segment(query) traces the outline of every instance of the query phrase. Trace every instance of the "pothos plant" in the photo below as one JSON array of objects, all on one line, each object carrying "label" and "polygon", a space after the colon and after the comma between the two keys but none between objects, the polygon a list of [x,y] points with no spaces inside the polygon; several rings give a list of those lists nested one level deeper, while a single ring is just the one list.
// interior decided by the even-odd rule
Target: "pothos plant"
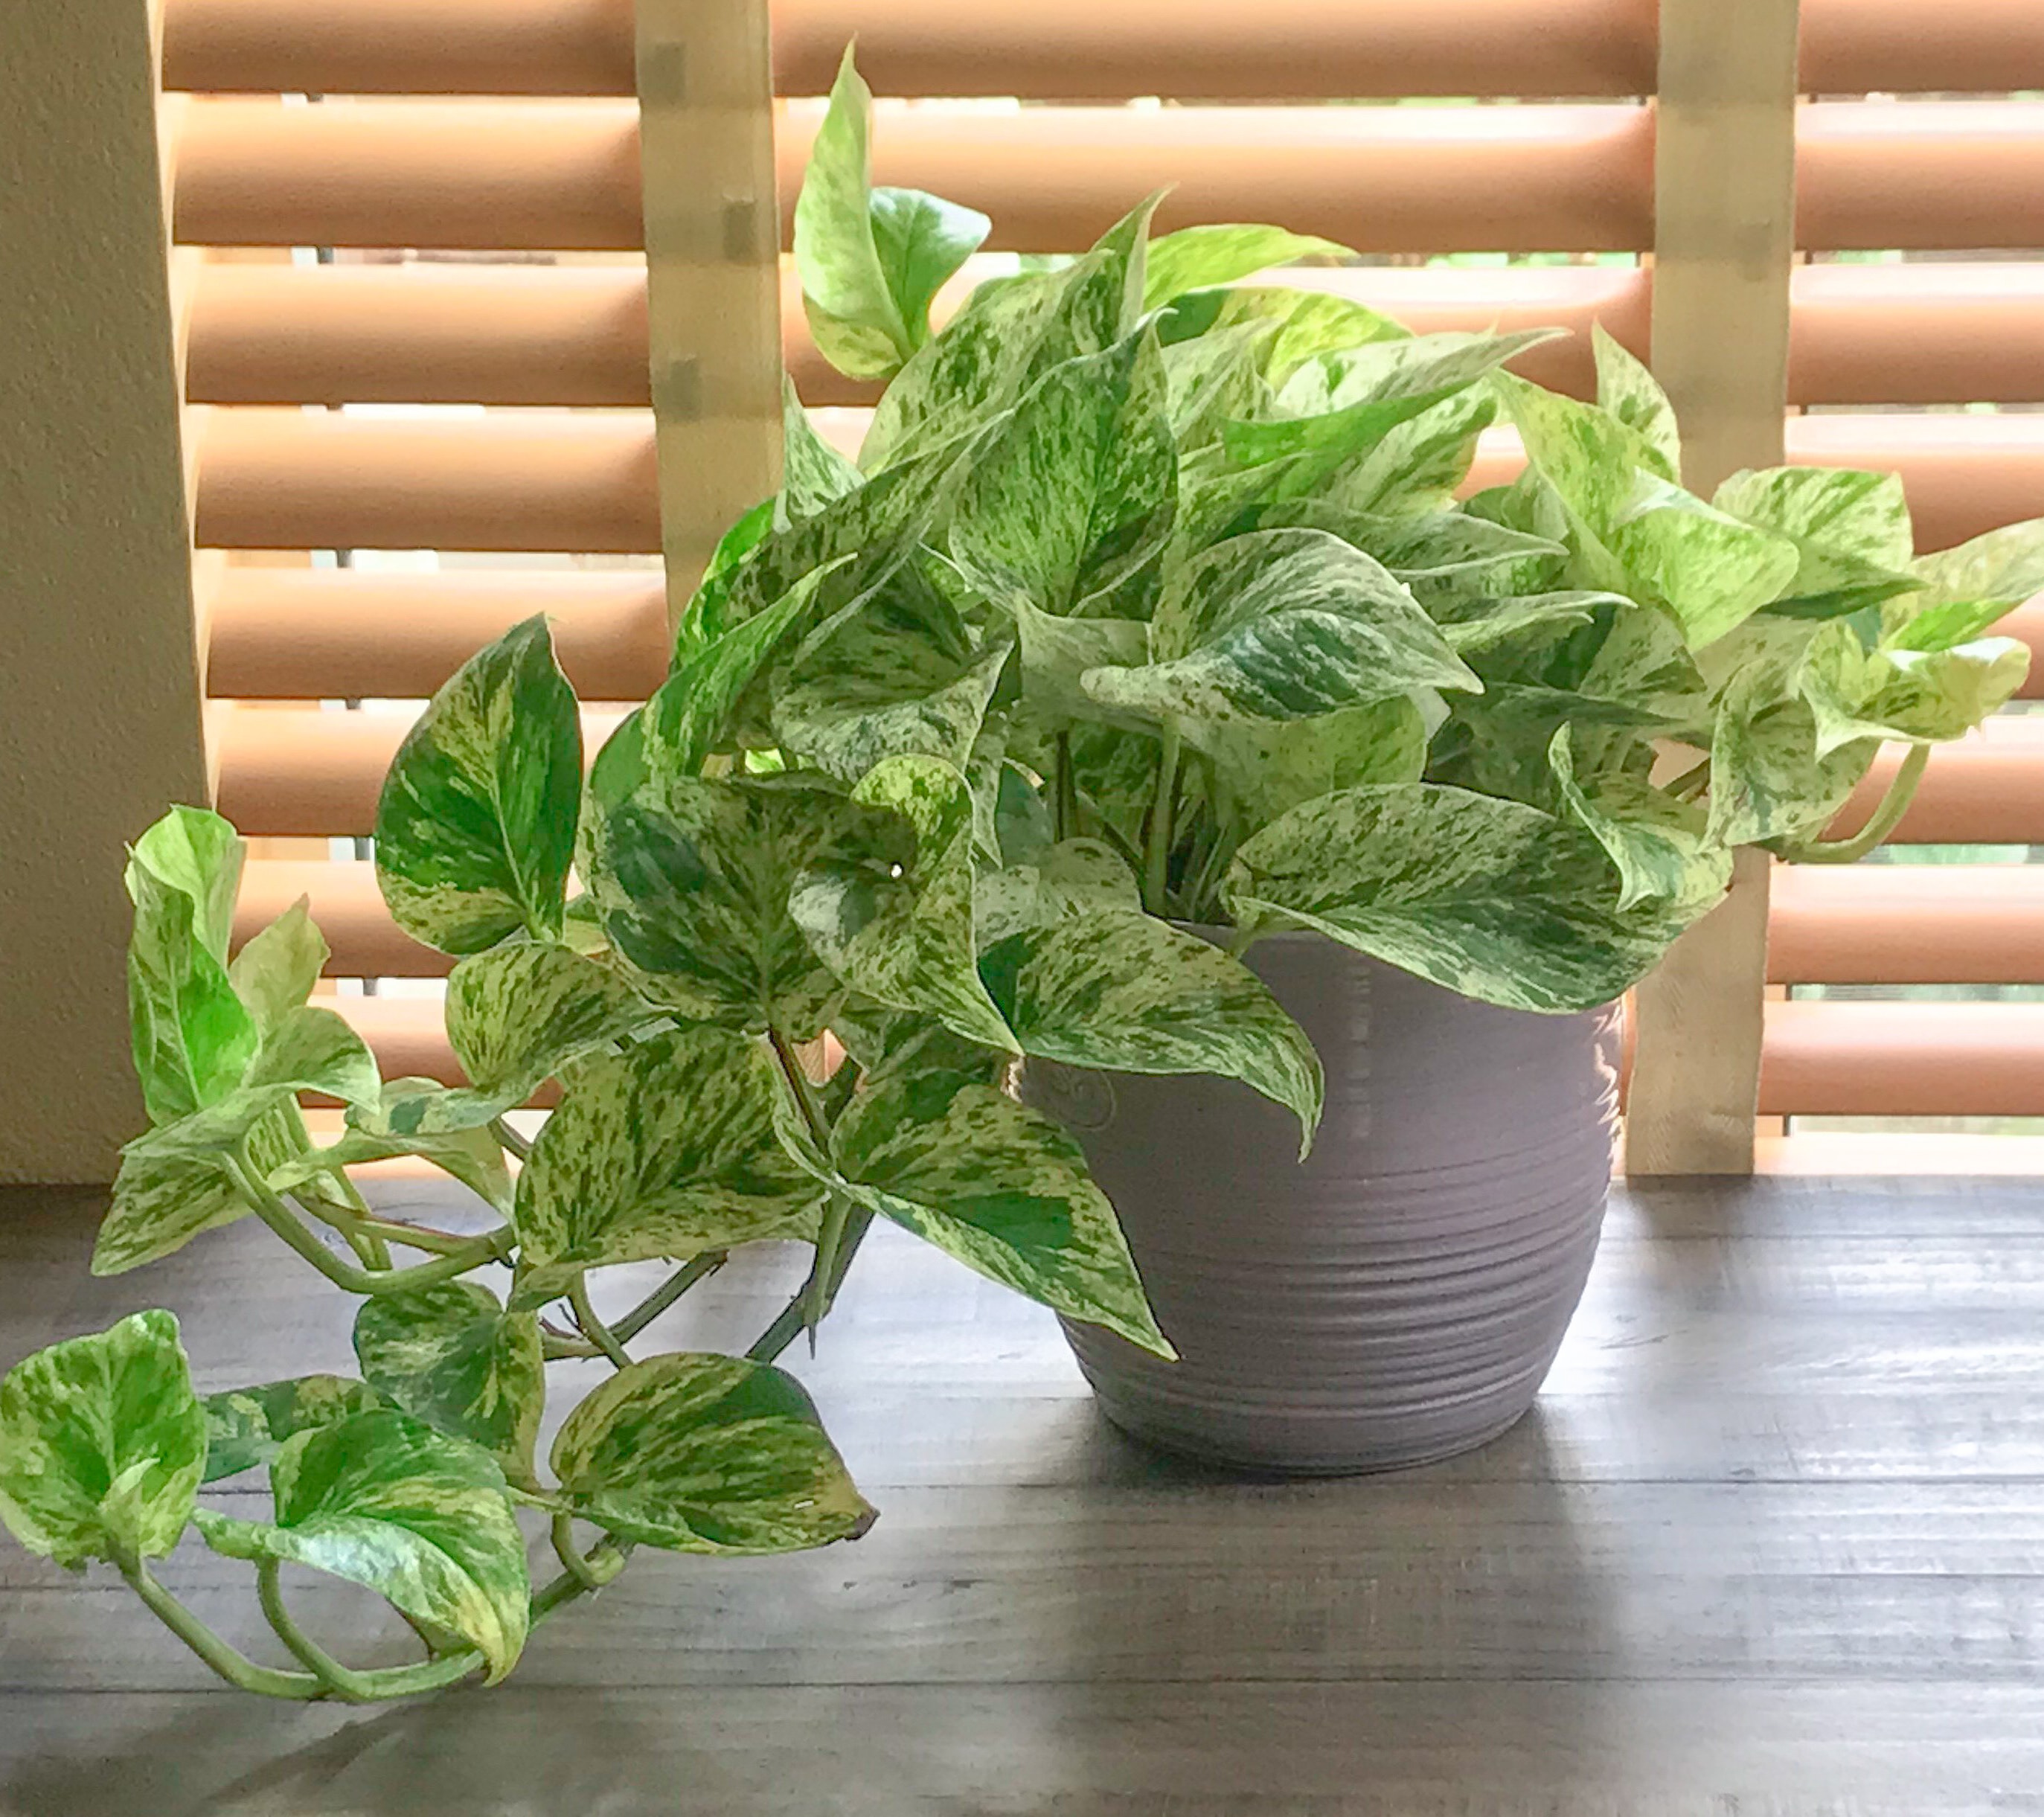
[{"label": "pothos plant", "polygon": [[[217,816],[176,809],[132,850],[133,1051],[152,1127],[126,1149],[93,1267],[118,1273],[252,1216],[356,1302],[357,1378],[309,1376],[198,1397],[171,1315],[150,1311],[30,1357],[0,1385],[0,1514],[23,1543],[70,1566],[105,1559],[209,1665],[239,1685],[282,1697],[386,1698],[509,1671],[536,1621],[610,1580],[636,1548],[763,1554],[856,1537],[874,1518],[780,1354],[823,1320],[876,1217],[1056,1310],[1168,1355],[1109,1207],[1071,1139],[1002,1089],[1018,1056],[1115,1071],[1231,1076],[1315,1125],[1323,1083],[1314,1051],[1239,956],[1265,932],[1304,928],[1494,1004],[1562,1012],[1616,998],[1720,896],[1741,843],[1812,860],[1854,856],[1893,825],[1932,742],[1958,736],[2012,694],[2027,655],[1988,626],[2044,581],[2044,524],[2023,525],[1920,559],[1892,477],[1796,468],[1738,474],[1707,501],[1681,490],[1675,420],[1646,371],[1600,336],[1596,404],[1555,396],[1504,371],[1539,334],[1414,334],[1341,296],[1240,280],[1333,246],[1266,226],[1201,227],[1151,238],[1146,202],[1077,259],[986,283],[933,335],[932,299],[988,232],[984,218],[925,194],[869,186],[867,95],[847,57],[796,213],[796,254],[817,344],[848,374],[888,381],[856,465],[833,451],[790,397],[785,487],[731,529],[677,630],[670,678],[603,744],[586,778],[578,706],[536,618],[478,654],[434,698],[392,764],[375,828],[378,879],[398,923],[453,958],[445,1025],[466,1083],[384,1078],[344,1020],[308,1000],[328,955],[302,903],[229,957],[241,843]],[[632,1352],[651,1322],[744,1243],[806,1245],[807,1280],[746,1354]],[[336,1661],[286,1605],[283,1564],[309,1565],[381,1592],[418,1632],[417,1662],[363,1669]],[[193,1525],[207,1546],[253,1565],[259,1604],[296,1665],[257,1665],[209,1630],[152,1572]],[[350,1170],[399,1154],[423,1158],[473,1192],[485,1227],[471,1233],[378,1216]],[[1887,740],[1909,746],[1895,786],[1861,836],[1827,844],[1822,831]],[[1480,431],[1506,419],[1527,448],[1522,478],[1457,503]],[[550,1362],[602,1358],[615,1371],[569,1412],[539,1463]],[[659,1258],[672,1270],[642,1304],[606,1323],[591,1304],[592,1272]],[[274,1505],[256,1519],[198,1503],[202,1486],[267,1464]],[[529,1146],[504,1120],[551,1079],[559,1103]],[[559,1572],[536,1589],[520,1516],[545,1529]],[[338,1139],[313,1142],[300,1093],[346,1107]],[[847,1056],[827,1078],[806,1061],[828,1030]]]}]

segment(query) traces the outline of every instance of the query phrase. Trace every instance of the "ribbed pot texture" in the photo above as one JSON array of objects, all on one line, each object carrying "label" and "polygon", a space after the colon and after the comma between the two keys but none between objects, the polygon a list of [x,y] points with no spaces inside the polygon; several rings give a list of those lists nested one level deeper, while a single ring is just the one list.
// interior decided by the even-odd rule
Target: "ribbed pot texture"
[{"label": "ribbed pot texture", "polygon": [[1310,1158],[1299,1164],[1295,1120],[1231,1080],[1108,1075],[1032,1061],[1023,1069],[1022,1097],[1074,1131],[1119,1214],[1158,1318],[1181,1360],[1166,1364],[1097,1327],[1068,1322],[1066,1333],[1105,1412],[1120,1427],[1169,1449],[1262,1471],[1331,1474],[1395,1468],[1440,1458],[1478,1446],[1514,1423],[1531,1404],[1585,1285],[1608,1196],[1617,1104],[1619,1010],[1546,1016],[1477,1003],[1308,933],[1285,933],[1258,942],[1246,958],[1312,1039],[1327,1069],[1326,1111]]}]

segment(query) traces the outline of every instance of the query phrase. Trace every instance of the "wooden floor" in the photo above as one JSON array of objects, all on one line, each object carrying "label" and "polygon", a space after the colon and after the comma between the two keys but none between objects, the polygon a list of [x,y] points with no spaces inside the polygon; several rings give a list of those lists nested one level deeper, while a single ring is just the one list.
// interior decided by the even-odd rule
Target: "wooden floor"
[{"label": "wooden floor", "polygon": [[[0,1811],[10,1817],[384,1817],[1054,1814],[1059,1817],[1816,1817],[2044,1812],[2044,1183],[1781,1181],[1736,1188],[1677,1185],[1619,1197],[1581,1316],[1533,1417],[1479,1455],[1397,1477],[1304,1485],[1232,1481],[1151,1458],[1101,1426],[1050,1320],[905,1239],[875,1242],[805,1375],[882,1521],[864,1541],[792,1559],[711,1562],[643,1554],[620,1584],[538,1633],[512,1685],[385,1711],[269,1706],[222,1689],[100,1569],[83,1585],[0,1540]],[[341,1300],[256,1227],[218,1231],[153,1270],[96,1284],[83,1271],[95,1208],[80,1196],[0,1195],[0,1363],[147,1303],[179,1311],[205,1389],[352,1364]],[[788,1290],[796,1258],[718,1277],[658,1331],[672,1344],[742,1345]],[[188,1547],[164,1573],[217,1627],[259,1646],[244,1569]],[[352,1592],[307,1577],[296,1601],[360,1658],[398,1656],[394,1626]]]}]

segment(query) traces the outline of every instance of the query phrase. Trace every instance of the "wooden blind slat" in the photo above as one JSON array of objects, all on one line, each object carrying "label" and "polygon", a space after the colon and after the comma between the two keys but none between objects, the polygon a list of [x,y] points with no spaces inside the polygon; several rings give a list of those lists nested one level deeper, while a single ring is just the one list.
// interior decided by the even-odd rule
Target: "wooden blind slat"
[{"label": "wooden blind slat", "polygon": [[1857,866],[1779,866],[1773,874],[1769,951],[1769,981],[1786,984],[2044,983],[2044,866],[1875,863]]},{"label": "wooden blind slat", "polygon": [[[1897,843],[2044,844],[2044,720],[2021,715],[1996,717],[1960,741],[1935,746],[1912,803],[1892,838]],[[1891,782],[1900,759],[1900,747],[1886,746],[1830,830],[1835,836],[1845,836],[1862,824]]]},{"label": "wooden blind slat", "polygon": [[1939,1116],[2033,1116],[2044,1113],[2044,1004],[1999,1002],[1858,1002],[1817,1001],[1768,1003],[1758,1104],[1762,1115]]}]

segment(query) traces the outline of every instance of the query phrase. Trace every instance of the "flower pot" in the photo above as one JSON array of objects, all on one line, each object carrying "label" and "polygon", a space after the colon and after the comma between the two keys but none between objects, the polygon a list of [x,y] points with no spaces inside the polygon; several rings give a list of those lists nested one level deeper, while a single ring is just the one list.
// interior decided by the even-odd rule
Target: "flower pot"
[{"label": "flower pot", "polygon": [[1593,1257],[1608,1189],[1617,1103],[1619,1010],[1543,1016],[1477,1003],[1310,934],[1287,932],[1255,943],[1246,959],[1314,1041],[1327,1069],[1326,1110],[1311,1157],[1300,1164],[1294,1119],[1232,1080],[1105,1074],[1032,1061],[1023,1069],[1022,1096],[1074,1131],[1119,1214],[1157,1316],[1181,1359],[1166,1364],[1096,1326],[1067,1323],[1066,1335],[1105,1414],[1121,1428],[1171,1450],[1262,1470],[1327,1474],[1389,1469],[1437,1459],[1476,1446],[1512,1426],[1531,1406],[1578,1301]]}]

